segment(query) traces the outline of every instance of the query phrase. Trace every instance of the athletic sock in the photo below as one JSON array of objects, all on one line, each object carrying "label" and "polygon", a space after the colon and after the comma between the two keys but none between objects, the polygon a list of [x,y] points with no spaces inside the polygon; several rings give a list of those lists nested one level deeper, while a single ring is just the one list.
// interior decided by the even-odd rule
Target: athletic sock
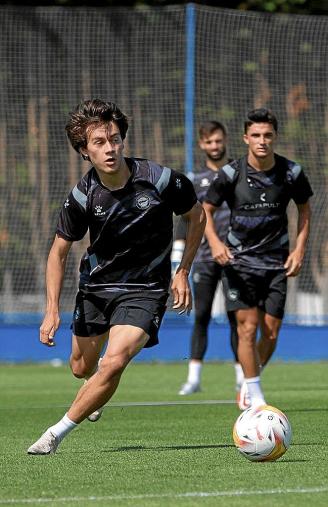
[{"label": "athletic sock", "polygon": [[68,418],[67,414],[65,414],[63,418],[56,424],[48,428],[51,432],[54,435],[61,441],[65,436],[75,428],[79,425]]},{"label": "athletic sock", "polygon": [[242,367],[240,363],[235,363],[234,366],[235,370],[236,386],[236,391],[239,391],[244,381],[244,375]]},{"label": "athletic sock", "polygon": [[251,406],[256,405],[262,405],[266,404],[260,383],[260,376],[256,376],[258,377],[246,378],[245,377],[245,381],[247,385],[247,388],[250,399],[250,402]]},{"label": "athletic sock", "polygon": [[202,362],[198,361],[191,361],[189,362],[188,373],[188,377],[187,382],[192,384],[195,385],[200,385],[201,377],[202,366]]}]

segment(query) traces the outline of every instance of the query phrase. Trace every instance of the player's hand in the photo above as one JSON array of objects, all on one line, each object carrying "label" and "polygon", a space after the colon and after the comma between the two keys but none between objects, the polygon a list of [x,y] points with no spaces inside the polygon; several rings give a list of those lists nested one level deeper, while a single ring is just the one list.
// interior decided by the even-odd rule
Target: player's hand
[{"label": "player's hand", "polygon": [[188,278],[188,273],[185,269],[181,269],[176,272],[171,285],[171,289],[173,296],[173,309],[178,310],[178,314],[182,314],[186,312],[188,316],[192,308],[192,294]]},{"label": "player's hand", "polygon": [[304,253],[296,250],[293,250],[289,255],[284,265],[284,266],[286,270],[286,276],[289,277],[293,277],[298,275],[301,269],[304,255]]},{"label": "player's hand", "polygon": [[58,312],[54,311],[55,312],[47,312],[41,325],[40,330],[40,342],[49,347],[55,346],[54,336],[60,324],[60,320]]},{"label": "player's hand", "polygon": [[218,263],[223,266],[227,264],[234,258],[233,255],[229,249],[224,243],[220,241],[212,249],[212,253],[211,251],[214,260]]}]

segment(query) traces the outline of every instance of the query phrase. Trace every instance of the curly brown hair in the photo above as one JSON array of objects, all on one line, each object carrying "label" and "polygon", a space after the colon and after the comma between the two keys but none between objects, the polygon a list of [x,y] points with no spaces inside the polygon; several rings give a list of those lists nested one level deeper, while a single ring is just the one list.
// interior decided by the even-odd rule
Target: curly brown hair
[{"label": "curly brown hair", "polygon": [[111,102],[106,102],[99,99],[93,99],[91,100],[87,100],[78,104],[74,111],[70,112],[70,117],[65,127],[68,138],[73,148],[80,153],[80,149],[87,147],[88,138],[90,131],[102,125],[107,125],[111,122],[115,122],[119,129],[122,140],[125,139],[128,128],[128,120],[126,115],[119,109],[115,103]]}]

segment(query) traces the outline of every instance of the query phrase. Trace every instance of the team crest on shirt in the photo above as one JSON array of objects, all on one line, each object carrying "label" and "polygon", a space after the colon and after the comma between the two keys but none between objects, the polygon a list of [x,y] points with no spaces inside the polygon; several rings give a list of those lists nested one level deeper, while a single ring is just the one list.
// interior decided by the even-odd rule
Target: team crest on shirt
[{"label": "team crest on shirt", "polygon": [[228,294],[228,299],[233,302],[238,300],[239,296],[239,290],[237,289],[229,289]]},{"label": "team crest on shirt", "polygon": [[210,185],[210,182],[208,178],[202,178],[201,182],[200,183],[200,187],[206,187]]},{"label": "team crest on shirt", "polygon": [[67,198],[64,204],[65,209],[66,208],[69,207],[70,203],[68,198]]},{"label": "team crest on shirt", "polygon": [[146,194],[140,194],[136,199],[136,204],[137,208],[141,210],[145,210],[149,208],[150,204],[150,197]]}]

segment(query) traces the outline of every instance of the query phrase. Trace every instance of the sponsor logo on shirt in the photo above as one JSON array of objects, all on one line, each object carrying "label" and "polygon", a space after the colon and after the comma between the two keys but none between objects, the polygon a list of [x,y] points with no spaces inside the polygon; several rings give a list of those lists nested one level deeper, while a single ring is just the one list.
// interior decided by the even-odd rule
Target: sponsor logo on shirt
[{"label": "sponsor logo on shirt", "polygon": [[176,180],[176,187],[179,189],[181,189],[182,183],[181,184],[181,180],[182,179],[178,178]]},{"label": "sponsor logo on shirt", "polygon": [[67,198],[64,204],[64,207],[67,208],[70,204],[69,199]]},{"label": "sponsor logo on shirt", "polygon": [[150,207],[150,197],[146,194],[142,194],[138,196],[136,200],[136,205],[140,210],[144,210]]},{"label": "sponsor logo on shirt", "polygon": [[[246,204],[240,207],[245,210],[265,209],[269,209],[267,208],[273,209],[271,208],[276,208],[280,207],[280,203],[278,202],[279,203],[260,202],[262,203]],[[263,202],[265,199],[265,194],[263,200],[262,198],[263,194],[261,194],[260,198]]]},{"label": "sponsor logo on shirt", "polygon": [[99,205],[97,205],[96,207],[95,205],[94,211],[94,215],[97,216],[102,216],[106,214],[106,211],[103,211],[103,207]]}]

